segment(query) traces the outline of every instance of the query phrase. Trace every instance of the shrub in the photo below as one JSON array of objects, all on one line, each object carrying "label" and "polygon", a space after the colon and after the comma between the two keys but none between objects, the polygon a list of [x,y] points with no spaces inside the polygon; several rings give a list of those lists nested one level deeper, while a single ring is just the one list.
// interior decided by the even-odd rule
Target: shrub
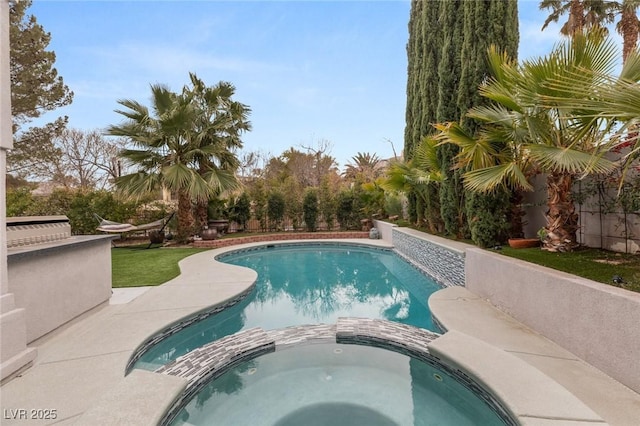
[{"label": "shrub", "polygon": [[7,211],[6,213],[7,217],[23,216],[28,215],[28,213],[36,202],[31,193],[31,189],[27,187],[22,187],[14,189],[8,189],[6,195],[6,203]]},{"label": "shrub", "polygon": [[359,220],[360,216],[359,211],[358,200],[351,190],[347,190],[339,193],[337,198],[336,207],[336,217],[342,230],[360,229]]},{"label": "shrub", "polygon": [[303,217],[307,231],[313,232],[317,230],[317,221],[319,210],[317,189],[313,188],[307,188],[303,201]]},{"label": "shrub", "polygon": [[251,206],[250,199],[247,193],[243,192],[237,199],[233,205],[231,215],[231,219],[234,220],[244,229],[246,228],[246,222],[249,220],[251,212]]},{"label": "shrub", "polygon": [[272,192],[269,196],[267,200],[267,213],[269,221],[270,230],[281,230],[285,212],[285,201],[284,197],[281,193],[277,192]]}]

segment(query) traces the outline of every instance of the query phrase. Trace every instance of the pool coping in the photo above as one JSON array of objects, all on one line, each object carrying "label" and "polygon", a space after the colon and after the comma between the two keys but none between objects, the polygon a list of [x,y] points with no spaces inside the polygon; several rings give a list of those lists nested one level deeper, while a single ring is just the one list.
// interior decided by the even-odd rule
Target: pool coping
[{"label": "pool coping", "polygon": [[[32,368],[13,380],[3,385],[1,405],[3,409],[51,408],[57,411],[57,418],[49,421],[10,419],[4,419],[3,424],[97,424],[88,420],[93,415],[104,414],[99,424],[122,424],[121,419],[144,410],[150,415],[158,415],[160,405],[131,407],[121,390],[128,387],[128,383],[153,381],[158,373],[136,370],[124,378],[125,368],[132,355],[141,342],[179,320],[226,301],[247,289],[255,280],[255,271],[231,265],[219,264],[214,268],[210,259],[217,253],[236,250],[238,246],[211,250],[193,255],[180,262],[181,274],[173,280],[152,289],[127,304],[100,307],[51,336],[33,343],[38,346],[39,356]],[[186,387],[186,380],[179,378],[169,380],[158,378],[149,389],[151,402],[174,400]],[[506,316],[502,317],[460,305],[461,313],[479,323],[485,321],[485,316],[493,316],[491,321],[516,321]],[[600,382],[599,392],[606,395],[610,388],[618,389],[622,385],[609,378]],[[391,244],[378,240],[352,240],[355,245],[377,246],[391,248]],[[514,342],[520,334],[530,335],[532,331],[520,324],[518,328],[512,328],[507,331]],[[640,395],[633,393],[633,397],[627,397],[623,402],[640,410]],[[265,246],[262,242],[246,244],[245,246]],[[350,240],[331,240],[340,243],[349,243]],[[517,371],[511,373],[512,379],[519,376]],[[575,378],[576,387],[581,384],[580,378]],[[449,321],[439,318],[446,326]],[[311,244],[320,240],[309,240]],[[516,344],[511,351],[518,349]],[[571,361],[586,364],[579,360]]]}]

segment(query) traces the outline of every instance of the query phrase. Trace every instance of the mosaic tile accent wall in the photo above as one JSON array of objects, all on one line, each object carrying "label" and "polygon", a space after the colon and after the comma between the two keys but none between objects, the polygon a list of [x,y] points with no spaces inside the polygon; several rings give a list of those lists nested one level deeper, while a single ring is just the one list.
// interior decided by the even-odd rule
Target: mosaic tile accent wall
[{"label": "mosaic tile accent wall", "polygon": [[277,330],[265,331],[260,328],[249,329],[223,338],[193,351],[158,369],[155,373],[175,375],[186,378],[189,382],[185,391],[176,402],[167,412],[160,424],[165,425],[169,424],[194,395],[209,382],[240,363],[288,346],[307,344],[322,341],[344,344],[354,344],[379,347],[413,357],[447,373],[485,402],[508,426],[517,424],[497,400],[479,384],[463,371],[450,367],[429,352],[429,344],[441,335],[430,331],[390,321],[364,318],[339,318],[335,325],[319,325],[297,326]]},{"label": "mosaic tile accent wall", "polygon": [[464,252],[450,249],[442,245],[405,233],[395,227],[393,230],[393,243],[396,253],[412,264],[420,269],[433,278],[440,284],[447,287],[457,285],[464,286],[465,280],[465,259]]}]

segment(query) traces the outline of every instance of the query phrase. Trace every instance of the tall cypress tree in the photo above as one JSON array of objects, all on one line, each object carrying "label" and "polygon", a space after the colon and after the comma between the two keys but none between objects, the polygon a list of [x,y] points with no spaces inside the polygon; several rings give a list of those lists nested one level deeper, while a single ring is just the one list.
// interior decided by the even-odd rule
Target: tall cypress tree
[{"label": "tall cypress tree", "polygon": [[[518,36],[517,0],[412,0],[407,50],[409,63],[407,93],[407,119],[405,133],[405,157],[410,160],[414,148],[421,138],[434,132],[432,124],[445,121],[461,121],[467,130],[474,132],[475,124],[464,115],[473,106],[482,102],[477,89],[487,77],[489,72],[486,56],[488,47],[493,44],[513,57],[517,57]],[[491,224],[477,215],[482,211],[495,218],[503,216],[502,210],[490,210],[497,205],[505,206],[505,195],[501,194],[499,198],[481,197],[464,192],[461,184],[460,171],[451,169],[458,149],[451,145],[443,145],[439,151],[438,156],[446,178],[439,187],[440,212],[447,233],[463,237],[469,236],[469,227],[472,236],[488,234],[483,229],[491,229]],[[426,206],[427,214],[437,215]],[[478,240],[478,244],[487,244]]]},{"label": "tall cypress tree", "polygon": [[[441,55],[438,67],[438,89],[437,122],[458,121],[462,115],[457,103],[458,93],[460,89],[460,78],[463,72],[462,55],[463,44],[465,39],[464,28],[464,7],[465,1],[456,0],[444,2],[440,12],[440,24],[444,38],[441,48]],[[439,161],[445,177],[440,186],[440,210],[446,233],[460,237],[467,237],[463,205],[463,188],[459,171],[453,169],[454,158],[458,151],[457,147],[449,143],[440,147],[438,153]]]},{"label": "tall cypress tree", "polygon": [[[465,10],[465,38],[463,53],[468,51],[468,57],[463,59],[463,74],[458,95],[458,106],[463,113],[473,106],[486,102],[479,94],[477,89],[489,75],[489,69],[486,59],[486,52],[492,44],[497,46],[511,56],[517,58],[518,36],[517,1],[484,1],[467,2]],[[510,201],[519,202],[512,199],[511,191],[505,188],[492,194],[480,194],[465,190],[465,211],[471,238],[480,246],[491,246],[503,241],[510,234],[515,234],[508,225],[514,221],[510,207]],[[476,131],[477,125],[473,120],[463,116],[461,123],[471,135]]]},{"label": "tall cypress tree", "polygon": [[[437,122],[436,115],[439,84],[437,71],[440,54],[440,47],[442,43],[442,33],[439,25],[441,1],[412,0],[411,12],[409,26],[409,40],[407,45],[408,65],[407,101],[404,154],[406,160],[410,160],[413,156],[414,151],[424,136],[433,133],[433,124]],[[437,188],[432,184],[429,189],[430,196],[427,200],[427,204],[423,205],[419,198],[409,193],[409,206],[410,218],[412,222],[420,222],[425,215],[431,217],[440,215]]]}]

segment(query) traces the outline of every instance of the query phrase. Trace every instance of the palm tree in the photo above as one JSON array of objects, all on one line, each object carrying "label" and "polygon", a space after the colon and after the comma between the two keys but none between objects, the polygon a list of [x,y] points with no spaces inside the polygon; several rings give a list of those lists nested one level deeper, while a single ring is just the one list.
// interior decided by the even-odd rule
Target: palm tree
[{"label": "palm tree", "polygon": [[[185,88],[184,92],[198,108],[199,113],[193,129],[194,133],[193,141],[197,147],[196,161],[198,165],[198,171],[213,187],[216,196],[220,196],[222,192],[239,188],[239,182],[236,178],[235,173],[240,163],[235,152],[242,147],[241,134],[252,129],[248,118],[250,111],[249,107],[231,99],[235,93],[235,88],[230,82],[220,82],[213,86],[206,86],[203,81],[194,74],[190,73],[192,88]],[[196,215],[199,229],[207,224],[207,200],[196,200]]]},{"label": "palm tree", "polygon": [[595,104],[589,109],[583,104],[571,106],[567,99],[581,101],[601,92],[603,80],[600,76],[610,75],[615,66],[616,50],[614,44],[598,35],[580,33],[558,46],[548,55],[519,65],[493,50],[488,55],[494,74],[493,79],[480,89],[481,95],[491,100],[492,104],[472,109],[468,115],[484,124],[481,132],[474,138],[462,136],[458,124],[449,124],[441,138],[460,146],[459,163],[470,168],[463,176],[466,188],[477,191],[491,191],[502,184],[518,190],[531,190],[530,176],[545,172],[548,199],[547,222],[545,229],[544,248],[550,251],[571,251],[577,244],[578,217],[570,194],[574,180],[593,173],[605,173],[614,169],[616,164],[602,157],[614,144],[605,142],[605,136],[612,123],[597,113]]},{"label": "palm tree", "polygon": [[133,196],[140,196],[163,187],[178,194],[178,216],[177,238],[184,242],[194,230],[193,202],[205,202],[220,192],[238,184],[229,165],[234,164],[234,154],[213,138],[214,130],[221,126],[210,119],[202,105],[198,103],[197,91],[186,87],[181,94],[176,94],[163,85],[152,85],[151,109],[133,100],[121,100],[117,102],[127,109],[115,111],[127,118],[122,124],[109,126],[106,134],[127,138],[134,148],[122,150],[121,156],[139,169],[135,172],[121,177],[116,182],[117,187]]},{"label": "palm tree", "polygon": [[622,3],[617,3],[616,6],[620,15],[620,19],[616,26],[617,31],[623,36],[623,61],[625,61],[630,53],[636,48],[639,35],[640,22],[637,15],[637,10],[640,5],[640,0],[623,0]]},{"label": "palm tree", "polygon": [[417,210],[418,224],[424,219],[424,211],[427,207],[431,214],[427,214],[428,226],[431,232],[438,233],[443,231],[443,224],[440,216],[439,197],[434,186],[443,180],[443,174],[437,154],[438,141],[426,136],[415,149],[411,160],[405,161],[395,159],[391,161],[386,172],[386,179],[380,185],[384,190],[416,194],[417,200]]},{"label": "palm tree", "polygon": [[541,0],[539,6],[540,10],[549,10],[550,13],[542,27],[542,31],[552,22],[558,22],[561,16],[567,14],[567,20],[560,29],[562,35],[571,36],[584,30],[593,28],[600,29],[606,32],[606,24],[613,22],[614,16],[613,12],[616,6],[616,2],[603,0]]},{"label": "palm tree", "polygon": [[374,180],[381,175],[381,170],[379,167],[380,159],[376,154],[364,153],[359,152],[351,158],[351,162],[347,164],[344,174],[344,177],[351,180],[355,180],[358,176],[362,176],[364,181],[367,182]]}]

